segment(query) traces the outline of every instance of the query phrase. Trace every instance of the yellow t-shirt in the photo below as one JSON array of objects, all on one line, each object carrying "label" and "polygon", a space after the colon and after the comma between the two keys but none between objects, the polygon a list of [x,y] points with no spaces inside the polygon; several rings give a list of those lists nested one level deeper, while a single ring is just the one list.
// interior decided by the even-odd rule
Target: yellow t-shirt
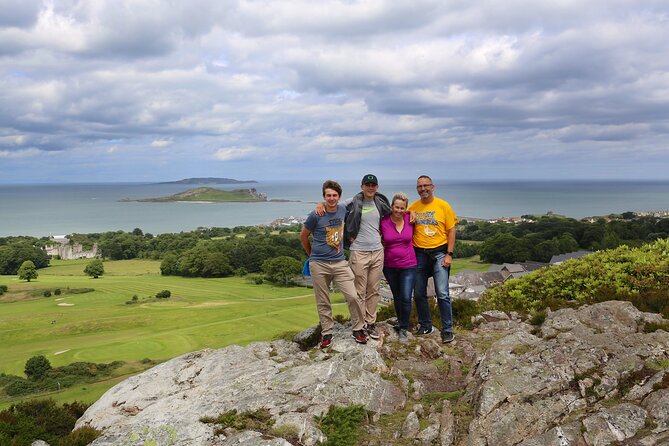
[{"label": "yellow t-shirt", "polygon": [[413,235],[413,245],[420,248],[435,248],[448,242],[447,232],[458,223],[458,219],[451,207],[449,203],[436,197],[428,204],[424,204],[419,200],[411,204],[408,210],[416,212],[416,218]]}]

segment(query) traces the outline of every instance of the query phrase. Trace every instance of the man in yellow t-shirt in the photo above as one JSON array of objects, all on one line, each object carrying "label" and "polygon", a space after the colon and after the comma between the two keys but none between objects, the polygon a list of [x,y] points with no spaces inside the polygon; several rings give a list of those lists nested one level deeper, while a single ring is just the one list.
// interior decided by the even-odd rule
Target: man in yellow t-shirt
[{"label": "man in yellow t-shirt", "polygon": [[434,331],[429,305],[427,299],[427,283],[429,276],[433,277],[435,289],[442,325],[441,337],[444,344],[454,341],[451,303],[448,284],[451,264],[453,259],[453,250],[455,245],[457,218],[449,203],[434,196],[434,185],[430,176],[422,175],[417,180],[417,191],[421,199],[412,203],[408,210],[415,213],[413,243],[418,263],[414,293],[419,322],[417,335],[428,335]]}]

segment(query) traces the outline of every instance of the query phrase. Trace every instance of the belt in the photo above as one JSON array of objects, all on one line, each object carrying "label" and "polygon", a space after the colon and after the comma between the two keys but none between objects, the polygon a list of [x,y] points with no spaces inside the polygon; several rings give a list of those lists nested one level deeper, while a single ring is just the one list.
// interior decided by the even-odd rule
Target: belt
[{"label": "belt", "polygon": [[414,247],[415,252],[421,253],[428,254],[428,255],[440,252],[447,252],[448,243],[434,248],[426,248]]}]

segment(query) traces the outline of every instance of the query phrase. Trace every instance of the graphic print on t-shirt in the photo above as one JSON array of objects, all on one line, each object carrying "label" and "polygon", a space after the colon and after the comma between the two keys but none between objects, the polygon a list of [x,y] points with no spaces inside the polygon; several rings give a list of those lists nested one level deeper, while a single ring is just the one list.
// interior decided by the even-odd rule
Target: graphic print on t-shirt
[{"label": "graphic print on t-shirt", "polygon": [[430,237],[434,236],[437,232],[434,227],[438,224],[435,217],[435,211],[428,211],[426,212],[417,212],[415,224],[421,226],[423,231],[426,236]]},{"label": "graphic print on t-shirt", "polygon": [[337,226],[330,226],[326,227],[326,243],[330,246],[334,248],[338,253],[340,250],[342,237],[343,235],[344,222],[337,218],[336,222],[340,224]]}]

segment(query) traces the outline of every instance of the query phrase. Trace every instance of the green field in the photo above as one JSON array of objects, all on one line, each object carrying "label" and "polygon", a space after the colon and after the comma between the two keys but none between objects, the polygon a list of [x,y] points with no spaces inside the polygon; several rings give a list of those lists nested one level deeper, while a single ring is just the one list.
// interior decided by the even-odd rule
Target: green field
[{"label": "green field", "polygon": [[[37,280],[29,283],[18,280],[16,276],[0,276],[0,284],[9,285],[9,292],[0,298],[0,372],[22,376],[26,360],[35,355],[45,355],[54,367],[78,361],[109,362],[116,360],[136,362],[145,358],[165,360],[187,352],[207,347],[217,348],[234,343],[243,345],[253,341],[270,339],[279,333],[304,329],[318,323],[312,290],[299,287],[286,288],[252,284],[242,278],[207,279],[160,276],[159,262],[134,260],[105,262],[105,275],[95,280],[83,274],[86,260],[54,261],[49,268],[41,269]],[[335,313],[347,314],[346,306],[340,296],[334,295]],[[173,296],[165,301],[149,297],[163,289],[169,289]],[[59,288],[64,292],[59,296],[43,297],[43,291]],[[67,293],[73,290],[92,287],[96,291],[80,294]],[[136,293],[140,303],[131,305],[126,304]],[[97,396],[85,399],[92,402]]]},{"label": "green field", "polygon": [[[283,332],[302,330],[318,323],[312,290],[299,287],[275,287],[268,284],[256,285],[242,278],[203,279],[159,275],[159,261],[138,260],[104,261],[105,274],[96,280],[83,274],[87,260],[54,260],[51,267],[40,269],[38,279],[29,283],[20,280],[15,276],[0,276],[0,284],[9,285],[9,292],[0,298],[0,372],[22,376],[26,360],[35,355],[45,355],[54,367],[80,361],[106,363],[116,360],[126,361],[128,365],[119,371],[119,378],[94,384],[77,386],[49,396],[59,401],[81,400],[91,402],[120,380],[149,366],[139,363],[145,357],[158,362],[188,352],[208,347],[213,348],[270,339]],[[453,273],[463,269],[485,270],[488,266],[473,259],[456,259]],[[334,313],[349,315],[341,295],[333,295]],[[165,301],[151,297],[163,289],[169,289],[173,296]],[[128,305],[133,295],[138,295],[139,303]],[[0,396],[0,408],[8,406],[8,401]],[[93,287],[94,291],[78,294],[74,292]],[[60,296],[52,294],[57,287],[63,291]],[[51,297],[43,297],[44,290],[52,291]]]}]

